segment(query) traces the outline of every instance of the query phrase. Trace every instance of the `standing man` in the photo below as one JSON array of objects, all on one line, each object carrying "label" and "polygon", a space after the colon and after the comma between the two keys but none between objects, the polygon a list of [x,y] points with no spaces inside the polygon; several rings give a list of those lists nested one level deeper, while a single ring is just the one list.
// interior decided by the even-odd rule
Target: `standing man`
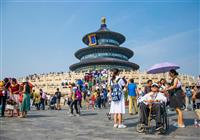
[{"label": "standing man", "polygon": [[56,93],[55,91],[55,95],[57,98],[57,102],[56,100],[57,105],[56,109],[57,107],[57,110],[61,110],[60,102],[61,98],[61,92],[60,92],[58,87]]},{"label": "standing man", "polygon": [[133,79],[130,79],[128,86],[128,90],[129,102],[129,114],[132,115],[133,115],[133,105],[134,105],[134,109],[135,113],[134,114],[137,114],[138,113],[137,102],[137,85],[135,84]]},{"label": "standing man", "polygon": [[148,80],[147,83],[147,84],[144,89],[144,95],[150,92],[151,92],[152,80]]}]

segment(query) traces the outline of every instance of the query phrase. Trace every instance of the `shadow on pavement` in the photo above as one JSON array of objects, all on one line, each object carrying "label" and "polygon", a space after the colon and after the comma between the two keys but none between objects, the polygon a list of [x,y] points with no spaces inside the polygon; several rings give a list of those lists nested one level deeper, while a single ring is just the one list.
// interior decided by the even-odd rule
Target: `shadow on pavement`
[{"label": "shadow on pavement", "polygon": [[81,114],[81,116],[90,116],[97,115],[97,113],[84,113],[86,114]]},{"label": "shadow on pavement", "polygon": [[48,117],[55,117],[57,116],[47,115],[42,115],[36,114],[38,115],[28,115],[27,118],[35,118]]}]

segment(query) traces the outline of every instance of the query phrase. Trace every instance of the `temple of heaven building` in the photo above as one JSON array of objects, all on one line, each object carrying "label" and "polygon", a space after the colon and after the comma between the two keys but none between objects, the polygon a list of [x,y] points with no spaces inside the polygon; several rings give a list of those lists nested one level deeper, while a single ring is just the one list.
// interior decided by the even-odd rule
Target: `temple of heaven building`
[{"label": "temple of heaven building", "polygon": [[136,64],[128,61],[134,55],[133,51],[127,48],[119,46],[124,42],[125,42],[125,36],[119,33],[115,32],[112,31],[107,28],[105,16],[101,20],[101,25],[100,29],[95,32],[89,33],[84,36],[82,40],[89,47],[83,48],[79,50],[75,53],[75,57],[79,59],[81,61],[78,63],[76,63],[70,66],[70,70],[75,72],[95,70],[110,69],[117,68],[121,70],[126,70],[130,71],[131,70],[135,70],[139,69],[139,65]]}]

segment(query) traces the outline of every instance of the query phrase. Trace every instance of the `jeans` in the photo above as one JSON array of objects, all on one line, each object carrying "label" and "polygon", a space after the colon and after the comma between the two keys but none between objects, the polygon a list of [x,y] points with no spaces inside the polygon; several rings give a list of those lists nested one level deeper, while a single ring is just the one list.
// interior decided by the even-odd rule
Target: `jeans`
[{"label": "jeans", "polygon": [[45,100],[43,99],[40,100],[40,105],[39,105],[41,109],[41,105],[42,106],[42,110],[45,110]]},{"label": "jeans", "polygon": [[97,97],[96,103],[97,101],[97,106],[100,110],[101,106],[101,101],[102,103],[101,97]]},{"label": "jeans", "polygon": [[189,96],[187,96],[185,97],[186,109],[189,109],[190,104],[192,109],[193,106],[192,103],[192,96],[187,97]]},{"label": "jeans", "polygon": [[7,97],[5,96],[0,96],[0,100],[1,108],[1,115],[3,118],[4,114],[6,105],[6,101]]},{"label": "jeans", "polygon": [[76,100],[72,101],[70,105],[71,113],[72,115],[75,107],[76,114],[79,114],[80,113],[78,109],[78,102],[79,101]]}]

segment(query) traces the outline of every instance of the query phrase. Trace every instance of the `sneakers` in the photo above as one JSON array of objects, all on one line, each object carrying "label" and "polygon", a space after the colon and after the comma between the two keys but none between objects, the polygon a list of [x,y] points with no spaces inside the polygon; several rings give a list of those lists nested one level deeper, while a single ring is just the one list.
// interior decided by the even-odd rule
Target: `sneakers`
[{"label": "sneakers", "polygon": [[164,127],[162,126],[158,126],[158,128],[157,126],[155,130],[158,131],[162,129]]},{"label": "sneakers", "polygon": [[185,128],[185,127],[184,123],[183,125],[177,127],[181,128]]},{"label": "sneakers", "polygon": [[174,123],[173,126],[177,128],[185,128],[185,127],[184,123],[183,125],[179,125],[176,123]]},{"label": "sneakers", "polygon": [[118,124],[114,124],[113,128],[114,126],[114,128],[118,128]]},{"label": "sneakers", "polygon": [[122,124],[118,125],[119,124],[114,124],[114,126],[112,127],[122,129],[127,127],[127,126]]},{"label": "sneakers", "polygon": [[69,116],[71,117],[75,116],[74,115],[70,113]]},{"label": "sneakers", "polygon": [[173,124],[174,127],[178,127],[178,124],[176,123]]},{"label": "sneakers", "polygon": [[120,129],[126,128],[128,126],[121,124],[117,127]]}]

